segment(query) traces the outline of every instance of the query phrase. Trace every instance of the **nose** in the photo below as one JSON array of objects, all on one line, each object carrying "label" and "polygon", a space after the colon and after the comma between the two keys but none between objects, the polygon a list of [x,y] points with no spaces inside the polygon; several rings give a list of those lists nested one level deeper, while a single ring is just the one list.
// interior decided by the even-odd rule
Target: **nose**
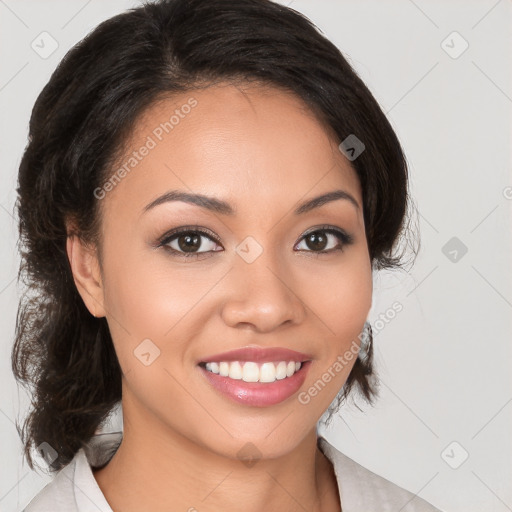
[{"label": "nose", "polygon": [[233,327],[248,326],[258,332],[271,332],[286,323],[290,326],[300,324],[304,319],[306,313],[305,306],[300,295],[300,284],[293,276],[293,272],[276,263],[276,258],[272,257],[269,251],[265,251],[253,262],[249,263],[239,256],[235,256],[235,261],[226,281],[227,291],[227,298],[222,309],[222,317],[226,325]]}]

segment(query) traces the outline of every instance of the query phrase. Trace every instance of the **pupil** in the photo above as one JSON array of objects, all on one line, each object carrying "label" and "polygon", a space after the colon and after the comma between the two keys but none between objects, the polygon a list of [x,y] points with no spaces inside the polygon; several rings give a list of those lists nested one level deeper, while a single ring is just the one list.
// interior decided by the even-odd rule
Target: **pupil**
[{"label": "pupil", "polygon": [[306,240],[307,244],[310,249],[323,250],[324,250],[326,244],[327,238],[326,236],[320,233],[311,233]]},{"label": "pupil", "polygon": [[[178,242],[180,249],[186,252],[194,252],[194,249],[198,249],[201,246],[200,237],[198,234],[191,235],[189,234],[179,236]],[[181,242],[186,241],[183,243]]]}]

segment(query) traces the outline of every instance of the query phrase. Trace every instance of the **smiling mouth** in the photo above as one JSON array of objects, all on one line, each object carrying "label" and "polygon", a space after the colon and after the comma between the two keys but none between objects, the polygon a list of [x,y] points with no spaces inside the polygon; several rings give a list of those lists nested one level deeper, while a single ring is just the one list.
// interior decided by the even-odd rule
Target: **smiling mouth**
[{"label": "smiling mouth", "polygon": [[200,362],[199,366],[211,373],[234,380],[248,382],[272,383],[278,380],[284,380],[290,378],[301,369],[303,362],[293,361],[261,362],[243,361],[223,361],[219,362]]}]

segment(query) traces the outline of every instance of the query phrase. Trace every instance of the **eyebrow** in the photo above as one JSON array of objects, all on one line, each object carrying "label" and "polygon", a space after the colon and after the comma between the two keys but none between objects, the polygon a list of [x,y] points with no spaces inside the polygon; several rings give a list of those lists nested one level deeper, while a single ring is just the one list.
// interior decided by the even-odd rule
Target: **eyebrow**
[{"label": "eyebrow", "polygon": [[[236,214],[236,209],[228,203],[222,200],[212,197],[200,194],[190,193],[177,190],[172,190],[160,196],[144,207],[144,213],[160,205],[168,202],[179,201],[195,205],[218,214],[232,216]],[[341,199],[349,201],[358,211],[360,209],[359,204],[351,194],[342,190],[335,190],[304,201],[297,206],[293,212],[297,215],[301,215],[330,202]]]}]

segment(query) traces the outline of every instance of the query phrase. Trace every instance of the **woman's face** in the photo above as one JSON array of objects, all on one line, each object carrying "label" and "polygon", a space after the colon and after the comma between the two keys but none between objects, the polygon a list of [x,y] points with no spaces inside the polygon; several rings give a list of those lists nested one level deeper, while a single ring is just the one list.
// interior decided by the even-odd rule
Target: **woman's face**
[{"label": "woman's face", "polygon": [[[106,315],[123,375],[123,407],[125,428],[141,437],[184,439],[223,455],[235,457],[249,441],[262,456],[274,457],[290,451],[312,430],[346,380],[355,361],[359,336],[372,304],[372,276],[363,218],[362,194],[357,175],[338,148],[338,144],[297,98],[275,89],[254,87],[243,90],[229,84],[175,96],[152,106],[140,120],[124,156],[112,171],[112,180],[96,192],[102,207],[102,268],[98,287],[81,293],[91,311]],[[171,199],[173,191],[209,197],[200,204]],[[304,202],[340,190],[339,198],[320,202],[297,210]],[[246,347],[284,349],[280,352],[248,351],[232,355],[218,355]],[[171,231],[180,229],[186,233],[173,237]]]}]

